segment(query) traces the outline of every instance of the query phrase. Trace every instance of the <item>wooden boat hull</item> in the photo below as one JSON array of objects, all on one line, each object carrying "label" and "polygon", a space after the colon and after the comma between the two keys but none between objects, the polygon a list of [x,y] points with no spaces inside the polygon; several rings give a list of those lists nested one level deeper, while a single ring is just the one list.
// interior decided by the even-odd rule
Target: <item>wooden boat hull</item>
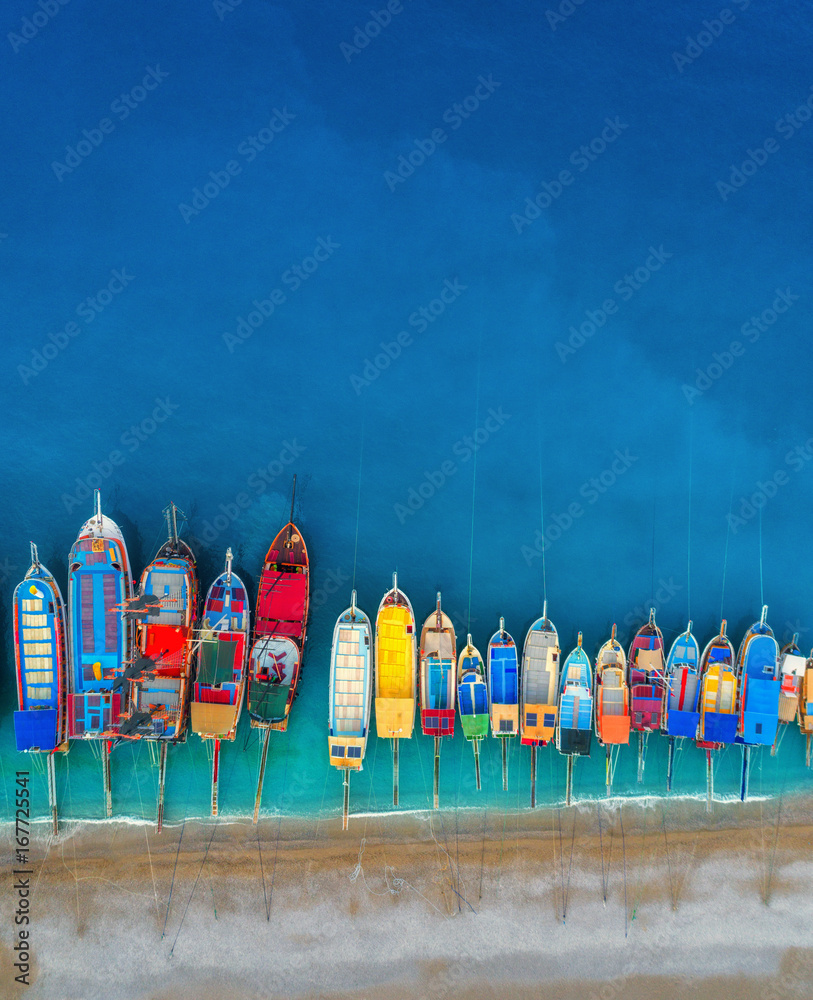
[{"label": "wooden boat hull", "polygon": [[696,739],[700,720],[699,700],[701,695],[700,653],[698,644],[690,630],[680,635],[674,642],[666,662],[666,686],[664,694],[664,707],[663,730],[668,737]]},{"label": "wooden boat hull", "polygon": [[24,579],[15,589],[13,597],[14,619],[13,627],[18,701],[19,708],[14,713],[16,750],[24,752],[50,752],[59,748],[66,749],[67,714],[66,709],[66,639],[65,606],[61,591],[53,575],[36,560],[36,551],[33,545],[34,560]]},{"label": "wooden boat hull", "polygon": [[114,681],[122,675],[131,652],[131,631],[129,622],[122,619],[121,610],[125,601],[133,596],[132,578],[129,559],[123,536],[118,526],[109,518],[99,513],[87,521],[80,531],[69,558],[68,598],[69,658],[67,674],[67,698],[68,736],[73,739],[109,739],[116,736],[124,699],[113,687]]},{"label": "wooden boat hull", "polygon": [[573,756],[589,756],[592,741],[593,705],[592,680],[590,661],[580,645],[569,654],[563,667],[562,674],[558,724],[556,732],[556,746],[560,753]]},{"label": "wooden boat hull", "polygon": [[329,684],[328,751],[330,764],[342,770],[361,770],[368,736],[372,696],[373,665],[370,620],[364,613],[352,606],[339,617],[335,626],[331,651]]},{"label": "wooden boat hull", "polygon": [[519,663],[516,645],[512,637],[507,632],[497,632],[490,639],[487,654],[487,679],[489,702],[489,711],[492,735],[499,738],[516,736],[519,731]]},{"label": "wooden boat hull", "polygon": [[523,745],[544,746],[555,739],[558,726],[559,711],[560,663],[561,654],[556,629],[547,617],[543,616],[534,622],[527,633],[523,648],[522,664],[520,718],[520,740]]},{"label": "wooden boat hull", "polygon": [[653,611],[649,622],[641,628],[633,639],[628,656],[628,684],[630,691],[631,719],[631,728],[636,731],[647,733],[661,729],[665,683],[664,644],[662,633],[655,623]]},{"label": "wooden boat hull", "polygon": [[779,649],[771,629],[761,621],[750,627],[743,640],[738,655],[739,707],[739,719],[737,741],[748,745],[772,745],[777,736],[780,690],[778,667]]},{"label": "wooden boat hull", "polygon": [[[307,635],[309,607],[309,556],[302,534],[293,522],[289,522],[276,535],[266,555],[259,584],[255,622],[255,638],[272,637],[291,640],[299,650],[294,669],[289,676],[284,712],[269,720],[263,720],[257,712],[252,713],[252,725],[283,731],[287,730],[290,710],[296,697]],[[266,697],[263,702],[266,707],[269,703]]]},{"label": "wooden boat hull", "polygon": [[457,682],[457,701],[463,735],[469,741],[483,738],[488,734],[489,720],[488,690],[485,680],[485,669],[481,655],[476,648],[469,644],[462,650],[458,659]]},{"label": "wooden boat hull", "polygon": [[374,687],[376,730],[380,738],[410,739],[413,733],[416,703],[416,634],[414,613],[408,597],[396,587],[385,593],[378,610],[375,628],[375,656]]},{"label": "wooden boat hull", "polygon": [[420,647],[421,722],[424,735],[436,737],[449,736],[454,734],[456,687],[456,639],[452,622],[446,614],[439,610],[427,617],[422,629]]},{"label": "wooden boat hull", "polygon": [[705,749],[721,749],[725,744],[733,743],[736,736],[738,719],[736,710],[737,700],[737,680],[734,663],[734,651],[729,640],[721,633],[706,646],[701,659],[700,721],[698,730],[697,745]]},{"label": "wooden boat hull", "polygon": [[601,746],[628,745],[630,736],[630,706],[629,691],[626,681],[626,658],[620,644],[612,637],[600,649],[596,664],[595,721],[596,738]]},{"label": "wooden boat hull", "polygon": [[250,611],[247,589],[238,575],[228,571],[221,574],[209,588],[204,605],[197,659],[197,669],[190,708],[190,723],[192,731],[203,739],[234,740],[244,698],[250,624]]}]

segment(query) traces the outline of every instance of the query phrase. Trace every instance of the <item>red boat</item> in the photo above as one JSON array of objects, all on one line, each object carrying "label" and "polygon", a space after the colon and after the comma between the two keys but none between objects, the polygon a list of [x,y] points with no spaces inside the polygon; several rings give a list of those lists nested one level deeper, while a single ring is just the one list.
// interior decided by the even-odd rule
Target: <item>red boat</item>
[{"label": "red boat", "polygon": [[278,533],[271,544],[265,559],[259,585],[255,623],[255,640],[251,652],[249,672],[248,708],[252,727],[287,731],[290,709],[295,697],[300,675],[309,607],[309,562],[307,549],[301,533],[293,521],[294,500],[292,496],[291,519]]}]

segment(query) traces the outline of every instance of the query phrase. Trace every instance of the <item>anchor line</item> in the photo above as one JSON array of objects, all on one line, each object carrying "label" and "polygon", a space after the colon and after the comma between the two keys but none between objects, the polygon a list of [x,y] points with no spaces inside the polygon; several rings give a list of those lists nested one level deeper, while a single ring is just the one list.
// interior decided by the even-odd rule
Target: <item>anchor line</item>
[{"label": "anchor line", "polygon": [[724,564],[722,585],[721,604],[720,619],[722,620],[724,616],[724,604],[729,544],[731,527],[731,515],[733,506],[734,490],[734,477],[732,468],[732,483],[730,496],[729,513],[727,520],[727,526],[725,547],[724,554]]},{"label": "anchor line", "polygon": [[[213,827],[211,836],[208,841],[206,849],[191,892],[188,899],[168,957],[172,957],[184,922],[190,905],[207,860],[209,851],[222,816],[218,815]],[[228,778],[230,782],[238,756],[237,754],[233,754],[233,760]],[[178,853],[180,850],[180,838],[179,842]]]},{"label": "anchor line", "polygon": [[355,590],[359,529],[360,506],[364,447],[365,427],[364,417],[362,419],[358,481],[356,523],[355,528],[354,558],[353,569],[353,580],[352,589]]},{"label": "anchor line", "polygon": [[[469,633],[471,630],[471,610],[474,542],[476,484],[477,472],[477,461],[478,453],[476,448],[473,455],[472,477],[472,492],[470,538],[470,548],[468,592],[467,626]],[[479,411],[482,337],[478,344],[477,372],[475,402],[475,429],[479,424]]]},{"label": "anchor line", "polygon": [[693,462],[694,410],[690,417],[689,461],[689,485],[687,545],[687,618],[691,621],[691,528],[692,506],[692,488]]}]

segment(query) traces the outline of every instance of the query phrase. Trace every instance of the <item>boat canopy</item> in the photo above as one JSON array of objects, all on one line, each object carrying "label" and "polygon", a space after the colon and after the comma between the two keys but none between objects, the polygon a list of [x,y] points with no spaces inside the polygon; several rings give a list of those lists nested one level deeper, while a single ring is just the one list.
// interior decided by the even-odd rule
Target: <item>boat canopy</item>
[{"label": "boat canopy", "polygon": [[518,661],[516,647],[512,645],[495,645],[490,648],[489,653],[491,693],[492,705],[518,705]]},{"label": "boat canopy", "polygon": [[235,718],[235,705],[204,702],[191,702],[191,729],[200,735],[212,736],[216,737],[225,736],[234,728]]},{"label": "boat canopy", "polygon": [[601,706],[600,733],[602,742],[606,744],[625,744],[629,742],[630,724],[630,717],[625,704],[625,692],[623,682],[622,671],[620,667],[604,667],[601,674]]},{"label": "boat canopy", "polygon": [[775,679],[758,679],[749,674],[745,679],[745,688],[743,695],[745,702],[745,709],[743,713],[742,738],[744,743],[756,745],[773,745],[777,729],[780,686]]},{"label": "boat canopy", "polygon": [[330,736],[342,735],[359,737],[366,736],[368,709],[368,678],[369,646],[366,642],[369,626],[365,623],[364,627],[339,627],[333,669],[331,701]]},{"label": "boat canopy", "polygon": [[461,716],[466,715],[479,715],[488,713],[487,690],[485,684],[476,675],[470,678],[464,677],[463,681],[458,687],[458,697]]},{"label": "boat canopy", "polygon": [[256,619],[258,633],[282,635],[300,640],[303,632],[303,617],[307,601],[308,587],[308,575],[303,572],[280,572],[272,570],[265,570],[262,577],[260,594],[258,595]]},{"label": "boat canopy", "polygon": [[239,663],[235,678],[235,661],[238,648],[245,648],[237,641],[243,638],[242,634],[228,633],[214,633],[210,632],[202,639],[201,644],[196,686],[200,685],[215,686],[234,681],[240,677]]}]

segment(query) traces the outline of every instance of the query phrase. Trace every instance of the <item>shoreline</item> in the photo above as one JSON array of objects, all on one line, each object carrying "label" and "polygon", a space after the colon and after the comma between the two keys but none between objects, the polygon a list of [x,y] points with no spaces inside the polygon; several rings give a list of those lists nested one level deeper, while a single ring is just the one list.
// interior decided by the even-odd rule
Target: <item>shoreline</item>
[{"label": "shoreline", "polygon": [[[350,813],[350,826],[371,820],[390,823],[397,831],[399,824],[412,819],[428,822],[432,817],[462,817],[475,823],[481,822],[482,816],[517,819],[524,817],[530,821],[535,817],[572,810],[582,812],[598,809],[611,815],[622,809],[633,810],[659,809],[671,812],[681,811],[682,819],[697,822],[702,828],[722,813],[733,828],[739,826],[738,817],[748,825],[748,818],[754,808],[772,808],[781,801],[783,812],[810,816],[813,823],[813,792],[806,790],[790,790],[779,795],[749,795],[746,802],[741,801],[738,794],[714,797],[711,813],[706,810],[706,796],[699,794],[649,794],[575,799],[569,807],[562,801],[556,803],[501,809],[493,804],[453,806],[444,806],[437,810],[426,807],[406,809],[394,808]],[[156,820],[130,815],[117,815],[108,818],[98,817],[66,818],[59,816],[60,837],[81,827],[105,829],[119,825],[154,830]],[[323,808],[319,815],[260,812],[260,824],[273,823],[291,829],[316,822],[319,826],[332,824],[341,819],[341,808],[336,804],[327,816]],[[179,830],[190,824],[252,826],[249,813],[221,812],[216,818],[208,815],[190,816],[183,820],[163,821],[164,831]],[[32,831],[50,838],[51,816],[44,814],[30,819]],[[14,820],[0,821],[0,837],[14,829]]]}]

